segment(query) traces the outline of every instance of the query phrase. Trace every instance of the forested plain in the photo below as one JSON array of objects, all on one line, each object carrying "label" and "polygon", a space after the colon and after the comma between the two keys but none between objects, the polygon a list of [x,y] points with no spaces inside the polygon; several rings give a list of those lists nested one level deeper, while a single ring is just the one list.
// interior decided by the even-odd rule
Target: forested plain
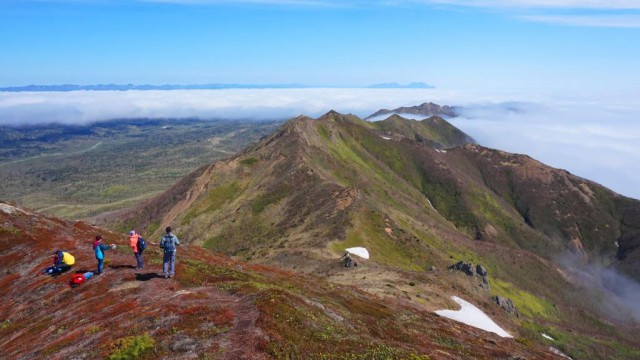
[{"label": "forested plain", "polygon": [[128,208],[165,190],[180,178],[201,166],[232,155],[249,144],[274,131],[282,122],[276,121],[178,119],[128,119],[100,122],[84,125],[67,125],[53,124],[10,127],[0,125],[0,194],[2,199],[46,213],[71,219],[86,219],[111,211]]}]

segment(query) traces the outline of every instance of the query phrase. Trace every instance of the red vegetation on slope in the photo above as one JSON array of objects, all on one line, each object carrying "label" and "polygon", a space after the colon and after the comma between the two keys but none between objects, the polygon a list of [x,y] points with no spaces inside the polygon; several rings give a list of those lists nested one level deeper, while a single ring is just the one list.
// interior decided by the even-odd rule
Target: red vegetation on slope
[{"label": "red vegetation on slope", "polygon": [[[125,237],[81,223],[60,221],[5,205],[0,210],[0,297],[4,306],[0,318],[0,346],[4,357],[20,359],[53,358],[104,358],[120,356],[149,359],[166,358],[262,359],[273,358],[341,359],[432,358],[556,358],[542,348],[527,346],[437,316],[398,302],[389,302],[353,288],[332,285],[322,280],[267,267],[241,263],[194,246],[179,247],[176,279],[168,280],[159,277],[161,252],[152,246],[145,255],[148,266],[142,271],[135,270],[135,260]],[[108,243],[117,243],[119,247],[106,253],[108,262],[104,276],[95,276],[76,289],[67,284],[73,273],[93,270],[96,265],[90,241],[99,231]],[[71,252],[76,258],[76,263],[70,272],[54,277],[37,274],[50,264],[52,252],[58,248]]]}]

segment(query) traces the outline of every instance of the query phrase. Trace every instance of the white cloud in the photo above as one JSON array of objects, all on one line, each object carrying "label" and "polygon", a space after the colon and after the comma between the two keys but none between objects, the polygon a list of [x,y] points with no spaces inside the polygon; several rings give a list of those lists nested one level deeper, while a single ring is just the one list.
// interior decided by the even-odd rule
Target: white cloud
[{"label": "white cloud", "polygon": [[460,118],[450,121],[471,135],[481,144],[506,151],[525,154],[552,166],[565,169],[577,175],[602,184],[617,192],[640,199],[640,190],[637,186],[640,181],[640,165],[636,159],[640,158],[640,125],[637,121],[640,110],[640,105],[636,105],[634,93],[615,96],[596,96],[580,98],[565,98],[550,96],[546,99],[536,99],[535,103],[522,107],[522,111],[509,111],[504,109],[513,108],[513,103],[504,104],[496,102],[481,106],[471,103],[467,104],[468,108]]},{"label": "white cloud", "polygon": [[168,117],[177,117],[226,118],[283,119],[303,114],[318,116],[332,109],[340,112],[367,115],[379,108],[381,104],[392,106],[412,105],[430,97],[429,89],[414,90],[408,89],[333,89],[317,88],[315,89],[239,89],[205,90],[141,91],[92,91],[16,93],[0,92],[0,124],[45,123],[51,122],[74,123],[82,123],[119,118]]},{"label": "white cloud", "polygon": [[[396,0],[392,1],[386,0],[347,0],[343,1],[333,0],[135,0],[139,2],[156,3],[168,3],[190,5],[233,4],[295,5],[316,6],[351,7],[384,6],[398,6],[422,4],[428,5],[433,4],[442,4],[467,7],[534,9],[538,8],[553,9],[590,9],[613,10],[627,10],[640,9],[640,2],[636,0],[614,0],[610,1],[592,0]],[[57,0],[61,1],[74,1],[72,0]]]},{"label": "white cloud", "polygon": [[608,15],[592,16],[570,15],[529,15],[527,16],[521,16],[522,19],[530,21],[554,24],[574,26],[595,27],[622,28],[640,28],[640,15]]},{"label": "white cloud", "polygon": [[437,3],[473,7],[510,8],[526,8],[585,9],[607,9],[611,10],[615,9],[620,10],[640,9],[640,1],[634,0],[612,0],[608,1],[596,0],[422,0],[424,1],[417,0],[426,3]]},{"label": "white cloud", "polygon": [[555,94],[517,93],[493,94],[485,91],[476,93],[451,91],[437,89],[248,89],[102,92],[90,91],[35,93],[0,93],[0,125],[59,122],[64,123],[81,123],[122,118],[183,118],[188,117],[242,119],[286,119],[302,114],[316,117],[332,109],[365,117],[382,108],[391,109],[402,106],[411,106],[430,101],[442,104],[465,106],[464,116],[449,120],[483,145],[511,152],[526,154],[551,166],[566,169],[577,175],[597,182],[625,195],[640,199],[640,124],[637,120],[640,113],[640,106],[635,93],[567,97]]},{"label": "white cloud", "polygon": [[345,3],[348,4],[348,2],[343,2],[327,0],[328,1],[318,0],[137,0],[138,2],[153,3],[181,4],[184,5],[204,5],[227,4],[235,3],[246,4],[273,5],[293,5],[297,6],[334,7],[342,7]]},{"label": "white cloud", "polygon": [[640,1],[634,0],[612,0],[608,1],[596,0],[368,0],[346,0],[342,1],[336,0],[2,0],[7,2],[76,3],[125,3],[129,2],[150,3],[163,3],[189,5],[249,4],[274,5],[318,6],[327,7],[359,7],[382,6],[390,7],[421,4],[426,5],[449,5],[465,7],[473,7],[509,9],[570,9],[613,10],[640,10]]}]

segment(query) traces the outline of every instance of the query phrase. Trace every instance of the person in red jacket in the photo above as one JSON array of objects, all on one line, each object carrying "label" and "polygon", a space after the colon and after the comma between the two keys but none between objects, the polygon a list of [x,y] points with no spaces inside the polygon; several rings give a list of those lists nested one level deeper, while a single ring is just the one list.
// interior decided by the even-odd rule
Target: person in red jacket
[{"label": "person in red jacket", "polygon": [[143,263],[142,252],[139,248],[138,250],[138,245],[139,235],[134,231],[136,230],[132,230],[129,232],[130,240],[129,238],[131,249],[132,247],[137,263],[137,269],[142,271],[143,267]]}]

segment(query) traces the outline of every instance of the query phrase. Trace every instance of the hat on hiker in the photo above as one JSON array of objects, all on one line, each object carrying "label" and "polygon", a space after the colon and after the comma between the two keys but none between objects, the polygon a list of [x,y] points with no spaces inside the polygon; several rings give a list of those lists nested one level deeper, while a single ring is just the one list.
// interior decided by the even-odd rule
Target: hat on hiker
[{"label": "hat on hiker", "polygon": [[133,230],[132,229],[129,233],[130,236],[135,235],[135,231]]}]

